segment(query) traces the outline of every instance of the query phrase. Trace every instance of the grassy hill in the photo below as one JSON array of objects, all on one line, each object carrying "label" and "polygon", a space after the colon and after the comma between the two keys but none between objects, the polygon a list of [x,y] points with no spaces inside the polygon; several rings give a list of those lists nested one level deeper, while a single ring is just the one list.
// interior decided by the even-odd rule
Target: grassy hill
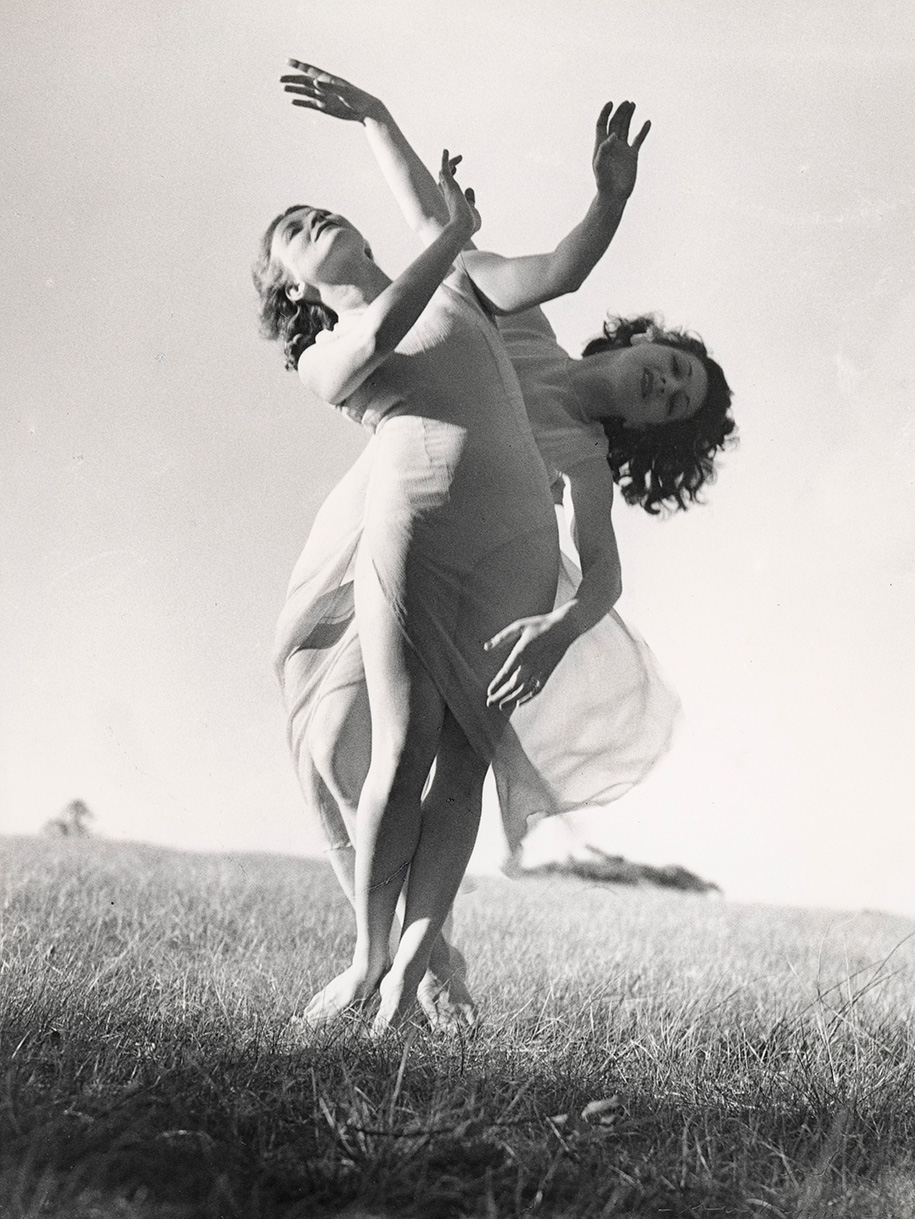
[{"label": "grassy hill", "polygon": [[483,882],[458,901],[456,936],[471,962],[470,982],[483,1014],[482,1028],[470,1039],[420,1034],[373,1044],[358,1019],[297,1044],[285,1032],[289,1015],[348,958],[350,913],[324,863],[268,856],[200,856],[102,840],[0,840],[3,921],[0,930],[0,1212],[5,1218],[128,1219],[309,1219],[323,1215],[440,1217],[565,1216],[690,1216],[895,1219],[915,1217],[915,922],[872,912],[844,914],[734,905],[692,894],[603,886],[558,876]]}]

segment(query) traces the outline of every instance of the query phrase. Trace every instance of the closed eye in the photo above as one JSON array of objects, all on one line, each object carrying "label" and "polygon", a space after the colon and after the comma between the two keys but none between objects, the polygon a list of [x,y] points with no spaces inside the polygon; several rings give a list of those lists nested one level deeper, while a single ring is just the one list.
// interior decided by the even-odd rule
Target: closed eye
[{"label": "closed eye", "polygon": [[674,374],[682,379],[691,380],[693,373],[692,361],[684,360],[683,357],[676,354],[672,356],[672,367]]}]

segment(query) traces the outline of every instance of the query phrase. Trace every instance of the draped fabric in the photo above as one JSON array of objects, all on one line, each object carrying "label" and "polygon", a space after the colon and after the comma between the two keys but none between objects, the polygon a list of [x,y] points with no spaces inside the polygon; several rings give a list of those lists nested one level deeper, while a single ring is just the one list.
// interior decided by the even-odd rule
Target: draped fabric
[{"label": "draped fabric", "polygon": [[[320,819],[328,849],[345,846],[352,835],[334,792],[343,790],[354,807],[371,754],[371,719],[360,646],[356,588],[366,556],[403,630],[478,754],[493,766],[507,841],[516,849],[532,818],[612,801],[638,782],[668,746],[677,706],[645,644],[612,612],[572,645],[539,696],[507,715],[485,704],[485,690],[503,657],[483,651],[483,642],[517,618],[544,612],[572,596],[581,574],[560,551],[548,473],[532,435],[515,375],[494,325],[481,308],[460,269],[446,281],[397,352],[340,408],[374,433],[361,456],[324,501],[294,571],[277,629],[276,660],[287,708],[290,745],[308,808]],[[573,452],[592,452],[596,436],[581,421],[559,415],[553,420]],[[551,442],[550,475],[561,473],[562,443]]]}]

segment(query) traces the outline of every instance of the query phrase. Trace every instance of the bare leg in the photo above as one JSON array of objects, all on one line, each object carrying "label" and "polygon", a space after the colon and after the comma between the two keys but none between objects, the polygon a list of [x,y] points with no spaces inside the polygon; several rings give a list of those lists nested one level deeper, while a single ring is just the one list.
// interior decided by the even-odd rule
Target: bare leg
[{"label": "bare leg", "polygon": [[[423,804],[424,836],[432,846],[438,833],[449,830],[448,819],[456,816],[469,818],[466,833],[472,825],[471,852],[479,824],[486,767],[480,761],[452,716],[447,713],[433,782]],[[428,965],[417,990],[417,999],[432,1028],[442,1030],[473,1029],[479,1021],[476,1006],[466,984],[467,965],[464,957],[450,945],[453,913],[449,907],[442,929],[433,941]],[[444,853],[450,849],[448,842],[441,844]],[[454,807],[459,800],[461,808]]]},{"label": "bare leg", "polygon": [[350,904],[354,906],[355,896],[355,849],[351,844],[345,847],[334,848],[326,852],[326,856],[331,864],[339,884]]},{"label": "bare leg", "polygon": [[[450,927],[452,917],[450,911],[445,925],[433,944],[429,964],[418,989],[417,998],[432,1027],[441,1030],[475,1027],[478,1018],[476,1006],[466,984],[467,965],[463,955],[450,945]],[[350,845],[328,851],[327,855],[343,891],[350,903],[354,905],[355,887],[355,849]],[[398,904],[398,912],[402,924],[405,902],[402,891]],[[392,940],[399,940],[400,928],[395,917]],[[426,815],[425,801],[422,815]]]},{"label": "bare leg", "polygon": [[[358,798],[367,774],[370,752],[371,719],[365,685],[352,681],[324,694],[307,736],[294,742],[297,768],[304,795],[311,805],[320,807],[328,836],[339,844],[355,837]],[[433,1028],[472,1028],[477,1020],[476,1007],[466,985],[466,961],[450,944],[450,914],[442,931],[434,941],[427,970],[419,986],[418,999]],[[326,854],[344,893],[352,905],[355,898],[355,849],[350,842],[330,848]],[[440,807],[446,796],[442,795],[443,768],[456,763],[443,760],[437,764],[436,776],[423,803],[423,817],[431,807]],[[292,692],[296,689],[295,654],[286,664],[286,685]],[[402,891],[397,909],[402,923],[404,896]],[[400,929],[395,918],[393,939],[398,939]],[[474,798],[482,800],[482,783]]]},{"label": "bare leg", "polygon": [[[388,944],[397,902],[420,839],[422,790],[439,744],[445,711],[442,698],[422,663],[404,639],[367,556],[362,555],[356,581],[357,611],[372,721],[372,758],[357,808],[354,883],[356,942],[352,965],[315,996],[303,1012],[306,1021],[327,1021],[362,1003],[373,994],[388,964]],[[452,893],[436,929],[437,934],[453,898]]]},{"label": "bare leg", "polygon": [[447,917],[471,855],[479,824],[482,785],[487,766],[471,748],[457,722],[446,712],[433,786],[424,802],[420,835],[411,863],[402,935],[391,968],[381,984],[381,1006],[373,1028],[379,1033],[403,1023],[415,1006],[418,989],[427,970],[434,945]]},{"label": "bare leg", "polygon": [[432,1029],[444,1031],[475,1028],[478,1022],[477,1007],[467,986],[467,964],[462,954],[451,945],[452,914],[450,910],[443,927],[433,944],[428,966],[417,989],[417,999]]}]

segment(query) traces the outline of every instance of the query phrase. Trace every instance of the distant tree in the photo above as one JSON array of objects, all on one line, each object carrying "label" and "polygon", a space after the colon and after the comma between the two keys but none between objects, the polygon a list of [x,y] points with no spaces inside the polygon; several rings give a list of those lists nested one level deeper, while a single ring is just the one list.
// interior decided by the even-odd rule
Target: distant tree
[{"label": "distant tree", "polygon": [[90,836],[92,832],[90,824],[94,819],[94,815],[84,801],[80,799],[76,799],[69,802],[61,811],[56,818],[49,819],[44,825],[44,832],[52,836],[63,837],[67,836],[80,837]]}]

